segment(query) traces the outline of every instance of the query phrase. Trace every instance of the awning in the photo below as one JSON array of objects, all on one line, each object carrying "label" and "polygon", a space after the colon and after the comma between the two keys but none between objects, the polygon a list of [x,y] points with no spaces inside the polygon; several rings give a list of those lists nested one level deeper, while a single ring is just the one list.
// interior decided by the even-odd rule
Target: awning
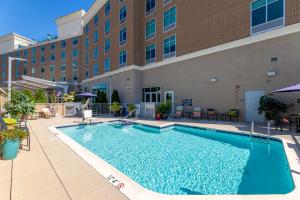
[{"label": "awning", "polygon": [[300,91],[300,83],[292,86],[291,86],[276,90],[271,93],[280,93],[291,92],[295,92]]},{"label": "awning", "polygon": [[46,80],[23,75],[20,80],[16,81],[12,81],[12,85],[19,88],[26,89],[34,90],[41,89],[46,89],[44,90],[51,89],[60,89],[64,91],[64,93],[67,93],[68,87],[69,87],[67,83],[63,82],[54,82]]}]

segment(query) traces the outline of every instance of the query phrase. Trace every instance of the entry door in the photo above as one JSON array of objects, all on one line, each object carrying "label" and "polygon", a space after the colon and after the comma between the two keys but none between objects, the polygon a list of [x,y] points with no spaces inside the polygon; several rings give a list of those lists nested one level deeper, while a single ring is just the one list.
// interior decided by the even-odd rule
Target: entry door
[{"label": "entry door", "polygon": [[171,112],[174,113],[174,98],[175,100],[174,95],[174,91],[169,91],[165,92],[164,98],[165,102],[171,102],[172,106]]},{"label": "entry door", "polygon": [[265,92],[263,91],[246,91],[245,96],[245,104],[246,108],[245,109],[245,114],[246,122],[250,122],[252,121],[258,123],[264,123],[265,121],[264,115],[263,114],[259,114],[258,109],[259,105],[259,101],[261,97],[265,95]]}]

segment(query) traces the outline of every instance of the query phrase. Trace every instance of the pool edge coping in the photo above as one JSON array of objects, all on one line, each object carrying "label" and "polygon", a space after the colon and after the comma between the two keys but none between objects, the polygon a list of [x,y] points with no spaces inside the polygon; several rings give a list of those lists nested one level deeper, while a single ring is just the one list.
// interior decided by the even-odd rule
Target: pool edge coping
[{"label": "pool edge coping", "polygon": [[[54,134],[57,137],[74,152],[79,156],[101,175],[121,192],[129,199],[134,200],[160,199],[161,200],[186,200],[187,198],[196,200],[207,199],[211,200],[224,199],[246,200],[262,198],[269,200],[283,199],[294,200],[298,200],[300,193],[300,173],[297,171],[300,167],[300,159],[298,156],[300,153],[296,147],[292,148],[288,146],[290,144],[295,145],[291,140],[280,138],[276,136],[272,136],[271,138],[282,142],[294,184],[294,188],[290,193],[284,194],[241,195],[167,195],[152,191],[142,186],[99,157],[95,154],[61,132],[58,128],[70,127],[82,125],[77,123],[73,123],[71,124],[57,125],[48,127],[48,130]],[[225,132],[242,135],[249,135],[249,132],[245,131],[236,131],[217,128],[210,128],[184,123],[186,122],[170,122],[165,125],[158,125],[152,124],[150,125],[144,122],[134,122],[134,123],[161,129],[176,125],[201,129],[208,130],[224,131]],[[120,183],[125,184],[125,187],[119,189]],[[123,120],[109,120],[104,122],[121,121]],[[96,124],[103,123],[103,122],[96,122]],[[109,179],[114,175],[114,179]],[[91,124],[82,124],[86,126]]]}]

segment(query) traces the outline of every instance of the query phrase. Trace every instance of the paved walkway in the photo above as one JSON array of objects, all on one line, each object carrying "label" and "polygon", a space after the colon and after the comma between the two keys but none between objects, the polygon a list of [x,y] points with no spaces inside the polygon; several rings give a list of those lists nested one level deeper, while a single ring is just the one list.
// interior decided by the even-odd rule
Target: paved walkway
[{"label": "paved walkway", "polygon": [[[49,126],[64,124],[78,123],[81,119],[69,118],[56,118],[52,119],[43,119],[30,121],[31,141],[31,151],[26,151],[22,150],[15,161],[6,161],[0,160],[0,200],[103,200],[122,200],[127,198],[109,183],[98,173],[62,142],[53,135],[48,129]],[[178,122],[183,122],[197,126],[238,131],[250,131],[249,124],[239,123],[238,124],[207,121],[196,122],[189,120],[178,120]],[[286,131],[281,132],[272,129],[271,134],[291,140],[289,147],[295,149],[300,149],[300,134]],[[170,124],[174,121],[152,121],[138,120],[144,123],[161,126]],[[257,126],[256,131],[262,134],[266,134],[267,130],[265,126]],[[103,118],[98,121],[107,121],[107,118]]]}]

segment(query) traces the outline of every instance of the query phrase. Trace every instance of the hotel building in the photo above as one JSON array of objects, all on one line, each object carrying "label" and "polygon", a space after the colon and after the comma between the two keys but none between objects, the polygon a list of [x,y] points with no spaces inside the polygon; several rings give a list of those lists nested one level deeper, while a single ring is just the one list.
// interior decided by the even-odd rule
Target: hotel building
[{"label": "hotel building", "polygon": [[[257,112],[258,99],[263,95],[271,93],[273,90],[299,82],[300,66],[300,2],[296,0],[234,0],[230,1],[208,0],[97,0],[86,13],[82,10],[57,18],[58,33],[57,37],[47,39],[39,42],[33,41],[16,34],[11,34],[0,37],[0,54],[1,85],[5,86],[7,78],[7,56],[27,58],[28,62],[14,62],[13,67],[13,80],[17,80],[22,75],[26,75],[58,82],[67,82],[75,89],[83,91],[94,91],[101,90],[109,93],[109,89],[117,89],[122,102],[134,103],[145,102],[160,102],[168,98],[178,105],[187,104],[194,106],[200,106],[204,111],[208,108],[214,108],[219,112],[225,112],[231,108],[239,109],[242,120],[262,122],[264,120]],[[300,112],[300,97],[295,94],[283,95],[279,94],[275,96],[289,104],[289,112],[293,113]]]}]

